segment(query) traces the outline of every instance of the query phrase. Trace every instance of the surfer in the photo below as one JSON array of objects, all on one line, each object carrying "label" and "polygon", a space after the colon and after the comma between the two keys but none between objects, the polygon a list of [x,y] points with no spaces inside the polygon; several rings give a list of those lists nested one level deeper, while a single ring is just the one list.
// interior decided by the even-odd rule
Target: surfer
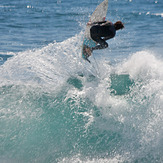
[{"label": "surfer", "polygon": [[116,31],[120,29],[123,29],[124,27],[123,23],[121,21],[117,21],[117,22],[113,24],[112,22],[108,21],[101,21],[103,22],[99,22],[89,23],[89,21],[87,25],[91,25],[90,31],[90,35],[93,40],[98,44],[100,45],[95,45],[97,46],[91,48],[89,47],[85,49],[88,55],[90,56],[93,50],[103,49],[108,47],[108,43],[105,41],[110,39],[112,38],[116,35]]}]

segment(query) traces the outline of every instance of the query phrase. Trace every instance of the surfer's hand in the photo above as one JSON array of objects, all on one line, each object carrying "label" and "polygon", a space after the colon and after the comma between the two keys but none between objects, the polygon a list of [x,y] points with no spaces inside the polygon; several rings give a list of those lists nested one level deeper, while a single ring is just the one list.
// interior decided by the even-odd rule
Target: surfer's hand
[{"label": "surfer's hand", "polygon": [[92,23],[90,22],[88,22],[87,25],[92,25]]}]

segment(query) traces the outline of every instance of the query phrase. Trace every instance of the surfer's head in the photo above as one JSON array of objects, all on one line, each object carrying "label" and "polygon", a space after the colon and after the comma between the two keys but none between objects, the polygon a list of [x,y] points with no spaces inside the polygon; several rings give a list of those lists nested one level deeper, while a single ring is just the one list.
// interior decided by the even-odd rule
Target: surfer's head
[{"label": "surfer's head", "polygon": [[124,27],[123,23],[121,21],[116,21],[118,22],[114,23],[114,26],[116,30],[123,29]]}]

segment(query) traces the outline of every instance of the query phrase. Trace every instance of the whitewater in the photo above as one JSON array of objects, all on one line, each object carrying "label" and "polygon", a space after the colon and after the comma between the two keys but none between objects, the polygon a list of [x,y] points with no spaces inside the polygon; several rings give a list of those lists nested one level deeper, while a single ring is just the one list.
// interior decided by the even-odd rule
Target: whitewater
[{"label": "whitewater", "polygon": [[1,162],[102,162],[160,162],[163,160],[162,155],[162,122],[163,116],[162,112],[163,98],[163,61],[151,51],[138,51],[122,61],[113,65],[105,59],[101,58],[98,61],[98,75],[91,65],[80,58],[80,48],[82,33],[60,43],[54,42],[42,48],[18,53],[2,65],[0,69],[1,73],[0,97],[1,133],[0,137],[1,143]]}]

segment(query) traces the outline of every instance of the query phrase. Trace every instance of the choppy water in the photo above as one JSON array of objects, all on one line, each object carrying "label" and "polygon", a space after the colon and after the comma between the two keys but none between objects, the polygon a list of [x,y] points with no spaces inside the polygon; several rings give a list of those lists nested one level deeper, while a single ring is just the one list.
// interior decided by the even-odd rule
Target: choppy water
[{"label": "choppy water", "polygon": [[85,25],[88,20],[88,16],[96,7],[101,1],[82,0],[78,2],[74,0],[66,0],[54,1],[50,0],[36,1],[14,1],[5,0],[0,3],[0,33],[1,37],[0,44],[0,70],[1,74],[0,79],[0,162],[4,163],[31,162],[53,163],[58,162],[87,162],[116,163],[121,162],[150,163],[163,162],[163,108],[163,56],[162,52],[163,34],[162,30],[163,22],[163,2],[160,0],[128,1],[110,0],[109,3],[108,19],[112,21],[121,20],[125,23],[125,29],[117,32],[117,36],[113,39],[108,41],[109,45],[108,49],[98,51],[94,52],[95,60],[92,56],[92,65],[82,60],[80,56],[82,41]]}]

